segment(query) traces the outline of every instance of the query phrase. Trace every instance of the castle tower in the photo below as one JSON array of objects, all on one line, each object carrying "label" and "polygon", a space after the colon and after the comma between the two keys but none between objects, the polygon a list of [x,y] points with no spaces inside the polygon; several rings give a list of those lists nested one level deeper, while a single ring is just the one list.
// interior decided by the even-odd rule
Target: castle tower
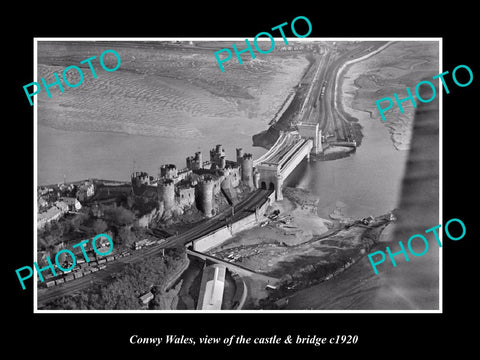
[{"label": "castle tower", "polygon": [[322,144],[321,140],[322,134],[318,123],[314,124],[311,124],[299,122],[297,126],[298,131],[302,138],[312,139],[313,143],[313,147],[312,148],[311,153],[316,154],[323,152]]},{"label": "castle tower", "polygon": [[214,182],[213,178],[209,177],[205,177],[204,179],[199,182],[198,187],[199,192],[198,196],[198,200],[197,205],[198,204],[200,210],[204,213],[206,217],[211,217],[214,215],[213,208],[214,210],[213,203],[214,201],[213,196],[213,192]]},{"label": "castle tower", "polygon": [[215,163],[216,157],[216,153],[215,149],[211,149],[210,152],[210,161],[214,163]]},{"label": "castle tower", "polygon": [[188,169],[193,170],[201,169],[203,168],[203,164],[202,153],[200,152],[196,152],[194,157],[191,156],[186,158],[186,164]]},{"label": "castle tower", "polygon": [[157,187],[158,195],[158,199],[159,203],[163,201],[164,207],[164,209],[167,210],[171,209],[175,204],[175,188],[173,180],[169,179],[164,179],[164,180],[158,183],[158,189]]},{"label": "castle tower", "polygon": [[203,161],[202,154],[201,152],[197,152],[195,153],[194,162],[194,169],[202,169],[203,167]]},{"label": "castle tower", "polygon": [[220,169],[224,169],[226,165],[226,160],[225,156],[221,156],[217,164]]},{"label": "castle tower", "polygon": [[253,180],[253,159],[252,154],[246,153],[245,153],[241,159],[242,181],[250,187],[250,189],[253,189],[254,185]]},{"label": "castle tower", "polygon": [[167,165],[162,165],[160,168],[160,178],[171,179],[173,179],[177,177],[177,169],[175,165],[173,164],[165,164]]},{"label": "castle tower", "polygon": [[222,145],[218,144],[217,146],[216,144],[216,148],[210,150],[210,160],[214,165],[215,163],[215,168],[220,169],[221,169],[225,168],[226,163],[225,152]]},{"label": "castle tower", "polygon": [[243,154],[243,149],[241,148],[237,148],[236,151],[236,160],[238,164],[241,164],[241,160],[243,156],[244,152]]},{"label": "castle tower", "polygon": [[150,180],[147,172],[133,172],[131,178],[132,186],[137,187],[139,187],[143,185],[148,185],[150,184]]}]

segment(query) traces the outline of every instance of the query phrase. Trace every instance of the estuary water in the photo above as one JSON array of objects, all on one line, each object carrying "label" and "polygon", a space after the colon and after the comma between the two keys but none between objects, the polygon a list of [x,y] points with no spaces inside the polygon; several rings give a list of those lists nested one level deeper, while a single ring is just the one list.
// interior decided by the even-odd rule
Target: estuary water
[{"label": "estuary water", "polygon": [[[344,94],[355,92],[354,98],[346,103],[345,110],[358,119],[363,128],[364,137],[361,145],[353,155],[345,159],[323,162],[303,162],[287,180],[285,184],[306,189],[319,196],[319,215],[326,218],[336,208],[340,207],[345,215],[356,218],[383,214],[400,206],[400,196],[402,192],[402,182],[409,152],[394,149],[388,130],[380,120],[371,117],[368,98],[370,89],[355,88],[350,85],[343,89]],[[367,255],[341,274],[321,284],[299,291],[290,298],[287,309],[348,310],[438,310],[440,305],[439,292],[439,261],[440,251],[434,240],[429,237],[430,249],[426,254],[420,257],[411,256],[408,263],[400,253],[395,259],[398,265],[394,268],[388,256],[378,275],[374,272]],[[378,243],[370,252],[381,251],[386,252],[386,246],[390,246],[393,254],[400,250],[398,241],[407,244],[408,238],[438,224],[438,205],[431,202],[435,200],[434,191],[429,191],[410,184],[419,178],[414,175],[409,178],[409,188],[422,193],[410,193],[409,202],[415,197],[427,205],[422,207],[409,204],[408,211],[417,215],[417,223],[424,223],[426,227],[410,226],[403,227],[403,233],[397,230],[395,224],[388,226],[381,235]],[[423,142],[412,144],[424,152],[431,153],[433,148],[438,148],[438,140],[429,142],[418,136],[414,140]],[[375,58],[368,60],[374,62],[393,55],[389,52],[399,50],[391,47]],[[435,189],[435,183],[431,182],[431,188]],[[352,71],[347,71],[346,76],[351,75]],[[363,73],[357,69],[356,74]],[[353,80],[358,76],[352,75]]]}]

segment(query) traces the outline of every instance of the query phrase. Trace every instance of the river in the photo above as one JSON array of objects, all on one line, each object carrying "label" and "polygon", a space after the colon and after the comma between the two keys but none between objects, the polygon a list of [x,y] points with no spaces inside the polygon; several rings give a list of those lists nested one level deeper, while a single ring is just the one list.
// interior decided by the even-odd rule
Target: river
[{"label": "river", "polygon": [[[401,52],[401,46],[391,46],[377,56],[355,65],[356,69],[347,71],[344,77],[349,78],[342,90],[347,100],[344,104],[347,112],[358,119],[363,128],[364,138],[361,145],[354,154],[347,158],[333,161],[313,162],[303,162],[286,181],[286,185],[298,187],[311,191],[319,197],[319,216],[326,217],[339,205],[346,216],[359,217],[383,214],[399,206],[402,181],[408,155],[408,151],[399,151],[394,148],[388,129],[382,121],[371,116],[377,94],[371,90],[379,85],[372,82],[365,88],[357,87],[361,82],[356,81],[361,73],[367,78],[372,75],[366,74],[371,64],[377,67],[377,76],[382,76],[382,61],[390,62],[383,74],[388,73],[393,68],[392,53]],[[394,268],[387,258],[384,270],[376,276],[367,255],[338,276],[318,285],[300,291],[290,298],[287,309],[350,310],[434,310],[439,308],[438,270],[438,247],[432,246],[431,250],[423,257],[410,259],[409,263],[397,256],[398,265]],[[412,83],[421,71],[434,71],[438,63],[438,47],[435,59],[435,46],[424,52],[419,52],[419,56],[430,56],[432,61],[424,62],[425,68],[413,70],[405,76],[387,80],[385,86],[399,85],[398,79]],[[370,251],[385,250],[386,246],[392,247],[392,252],[398,251],[397,241],[407,242],[408,238],[402,239],[393,238],[394,226],[390,224],[382,234],[377,245]],[[400,56],[397,61],[405,66],[406,70],[411,70]],[[409,61],[415,61],[415,57],[411,57]],[[416,44],[409,46],[421,46]]]}]

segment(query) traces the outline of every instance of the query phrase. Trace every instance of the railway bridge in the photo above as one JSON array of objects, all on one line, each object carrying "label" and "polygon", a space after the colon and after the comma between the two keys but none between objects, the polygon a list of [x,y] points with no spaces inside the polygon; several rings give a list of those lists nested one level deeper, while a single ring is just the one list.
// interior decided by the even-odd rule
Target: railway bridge
[{"label": "railway bridge", "polygon": [[305,157],[309,160],[311,152],[316,154],[321,151],[321,133],[317,124],[313,125],[307,124],[298,124],[298,131],[288,132],[282,132],[276,142],[267,153],[254,161],[253,164],[259,176],[257,187],[261,189],[275,190],[275,200],[283,200],[282,190],[283,182]]}]

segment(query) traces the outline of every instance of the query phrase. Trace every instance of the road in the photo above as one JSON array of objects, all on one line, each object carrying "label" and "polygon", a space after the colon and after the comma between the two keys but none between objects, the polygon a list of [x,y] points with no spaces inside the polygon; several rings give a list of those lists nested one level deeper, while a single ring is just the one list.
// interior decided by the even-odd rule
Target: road
[{"label": "road", "polygon": [[233,218],[230,208],[212,218],[206,220],[181,234],[171,237],[166,241],[161,244],[147,247],[137,251],[133,251],[130,256],[120,258],[112,262],[108,262],[106,268],[66,283],[49,288],[39,288],[37,296],[38,305],[46,303],[58,297],[68,295],[85,288],[95,283],[98,284],[107,283],[111,278],[111,276],[121,271],[126,264],[138,262],[148,256],[160,255],[163,249],[179,246],[182,246],[223,226],[228,222],[234,222],[254,212],[256,207],[264,203],[272,192],[271,190],[264,190],[258,189],[234,206],[234,213]]},{"label": "road", "polygon": [[[308,84],[309,88],[302,102],[301,112],[297,121],[314,124],[319,123],[323,135],[333,134],[336,140],[353,140],[350,128],[350,124],[338,108],[338,104],[335,104],[335,100],[340,104],[341,98],[339,84],[336,84],[337,74],[341,69],[345,62],[364,56],[383,46],[387,42],[361,42],[352,49],[342,54],[338,54],[335,50],[327,52],[324,56],[317,55],[314,64],[302,80],[302,86]],[[325,86],[325,93],[321,95],[322,86]],[[335,91],[337,91],[339,96],[335,97]]]}]

